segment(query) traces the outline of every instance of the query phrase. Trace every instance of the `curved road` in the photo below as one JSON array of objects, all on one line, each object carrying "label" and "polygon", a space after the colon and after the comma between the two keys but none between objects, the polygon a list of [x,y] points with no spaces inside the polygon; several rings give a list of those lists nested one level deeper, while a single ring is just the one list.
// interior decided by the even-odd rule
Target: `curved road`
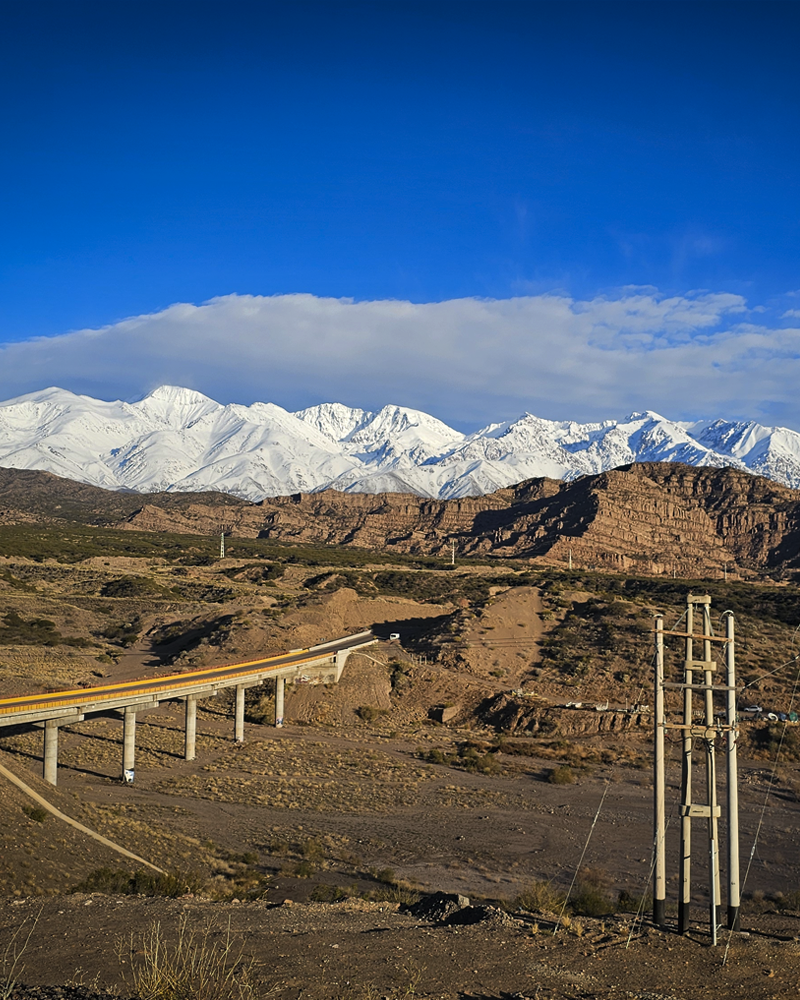
[{"label": "curved road", "polygon": [[295,668],[335,657],[336,653],[372,643],[375,639],[370,632],[362,632],[313,647],[253,660],[165,676],[124,682],[116,684],[0,699],[0,725],[11,724],[17,716],[27,716],[38,711],[47,712],[61,708],[74,709],[111,701],[118,703],[128,698],[137,699],[147,695],[168,694],[173,691],[177,695],[186,689],[250,678],[255,675],[262,677],[285,668]]}]

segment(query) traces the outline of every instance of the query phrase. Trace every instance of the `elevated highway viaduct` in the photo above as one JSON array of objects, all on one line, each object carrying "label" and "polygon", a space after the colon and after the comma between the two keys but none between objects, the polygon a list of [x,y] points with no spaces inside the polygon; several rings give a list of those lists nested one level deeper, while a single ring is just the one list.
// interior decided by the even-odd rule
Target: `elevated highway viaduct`
[{"label": "elevated highway viaduct", "polygon": [[244,737],[244,710],[246,689],[264,684],[266,680],[275,680],[275,726],[283,725],[285,683],[338,683],[349,653],[378,641],[371,632],[365,631],[314,646],[268,657],[194,671],[109,685],[0,699],[0,727],[30,724],[43,728],[43,777],[52,784],[57,785],[59,727],[76,723],[93,714],[117,712],[123,720],[122,778],[130,783],[134,780],[137,713],[158,707],[161,702],[180,700],[185,701],[185,760],[194,760],[195,751],[197,701],[227,688],[235,688],[234,715],[234,739],[240,743]]}]

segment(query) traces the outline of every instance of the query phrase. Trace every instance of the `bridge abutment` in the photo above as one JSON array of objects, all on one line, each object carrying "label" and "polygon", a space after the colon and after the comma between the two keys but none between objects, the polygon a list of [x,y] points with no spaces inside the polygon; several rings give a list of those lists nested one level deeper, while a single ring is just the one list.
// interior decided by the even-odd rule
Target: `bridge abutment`
[{"label": "bridge abutment", "polygon": [[349,650],[341,650],[335,653],[335,682],[338,683],[341,678],[346,662],[350,652]]}]

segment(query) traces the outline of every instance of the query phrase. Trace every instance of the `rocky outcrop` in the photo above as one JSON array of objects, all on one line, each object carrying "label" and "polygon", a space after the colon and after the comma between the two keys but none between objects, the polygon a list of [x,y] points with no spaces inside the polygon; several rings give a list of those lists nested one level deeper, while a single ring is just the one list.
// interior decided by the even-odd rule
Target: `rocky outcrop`
[{"label": "rocky outcrop", "polygon": [[630,712],[615,708],[598,710],[562,708],[542,701],[501,693],[488,700],[479,708],[479,716],[485,724],[507,734],[541,736],[558,733],[563,736],[589,736],[601,733],[616,734],[646,729],[652,726],[652,716],[647,712]]},{"label": "rocky outcrop", "polygon": [[[446,501],[427,500],[404,494],[346,494],[333,491],[267,499],[258,504],[224,508],[234,534],[290,541],[349,545],[414,554],[449,554],[453,538],[460,556],[476,555],[567,562],[571,553],[574,566],[686,577],[788,571],[800,564],[800,492],[735,469],[694,468],[683,464],[634,464],[567,483],[539,478],[483,497]],[[166,511],[155,497],[126,521],[128,526],[148,530],[215,531],[223,514],[206,502]]]}]

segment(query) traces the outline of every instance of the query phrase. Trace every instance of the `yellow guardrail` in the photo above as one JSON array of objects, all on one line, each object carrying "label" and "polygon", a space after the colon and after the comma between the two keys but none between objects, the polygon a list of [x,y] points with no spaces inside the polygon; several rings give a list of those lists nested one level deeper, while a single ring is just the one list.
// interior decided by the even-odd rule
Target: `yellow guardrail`
[{"label": "yellow guardrail", "polygon": [[[0,700],[0,715],[12,714],[28,708],[32,710],[63,707],[90,702],[112,700],[116,697],[156,694],[185,687],[191,687],[205,680],[212,682],[216,679],[222,681],[229,679],[234,680],[253,673],[249,668],[270,664],[274,661],[286,659],[292,654],[282,653],[270,657],[166,676],[151,680],[145,678],[111,685],[50,692],[38,695],[30,695]],[[286,666],[300,665],[321,658],[322,652],[289,660]],[[278,669],[284,664],[275,664],[265,669]],[[235,673],[219,674],[236,669]],[[309,653],[306,648],[297,653]]]}]

